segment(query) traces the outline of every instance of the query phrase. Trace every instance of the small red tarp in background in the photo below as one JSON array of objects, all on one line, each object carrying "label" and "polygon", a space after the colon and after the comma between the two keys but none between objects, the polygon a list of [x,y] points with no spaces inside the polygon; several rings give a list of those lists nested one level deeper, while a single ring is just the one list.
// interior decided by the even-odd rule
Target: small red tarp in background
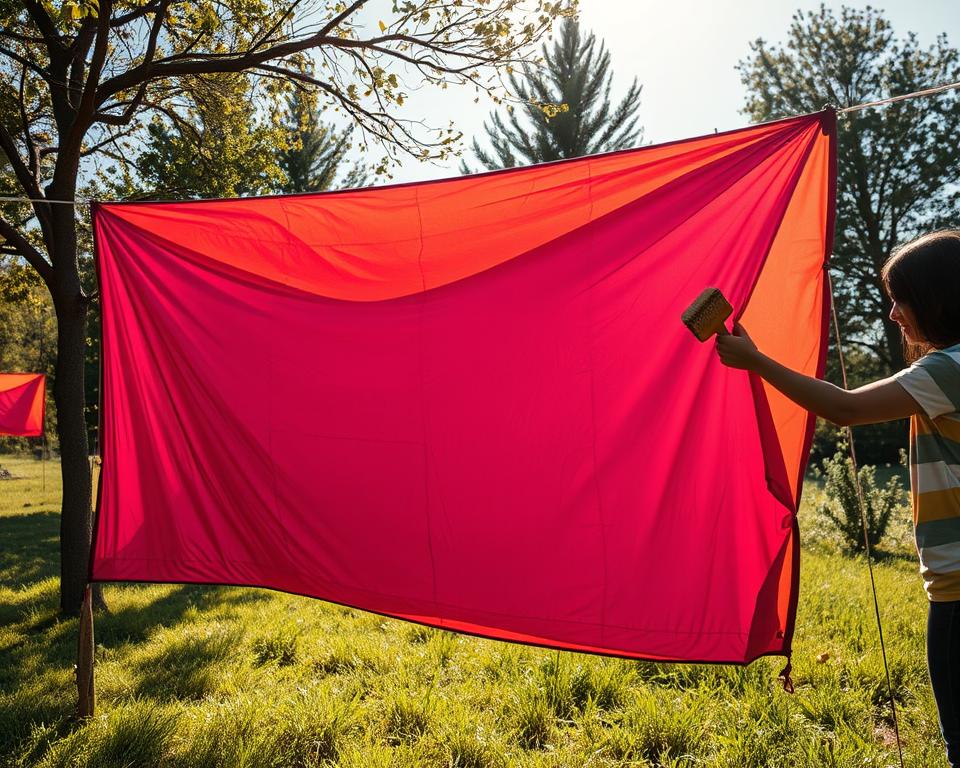
[{"label": "small red tarp in background", "polygon": [[813,429],[811,416],[744,371],[724,368],[710,344],[699,344],[678,319],[706,285],[721,288],[761,348],[793,369],[820,376],[826,348],[827,295],[824,273],[832,223],[835,128],[831,111],[680,142],[441,181],[318,194],[235,200],[95,205],[94,222],[103,313],[103,472],[91,570],[96,581],[195,582],[271,587],[445,628],[552,647],[664,660],[735,662],[789,652],[797,597],[798,539],[795,511]]},{"label": "small red tarp in background", "polygon": [[0,373],[0,435],[29,436],[42,436],[45,410],[45,375],[32,373]]}]

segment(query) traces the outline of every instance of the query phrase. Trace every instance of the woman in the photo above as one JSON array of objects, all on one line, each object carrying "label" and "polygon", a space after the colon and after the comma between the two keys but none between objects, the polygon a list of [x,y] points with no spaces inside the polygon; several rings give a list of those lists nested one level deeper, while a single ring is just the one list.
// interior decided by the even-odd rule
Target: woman
[{"label": "woman", "polygon": [[883,285],[893,304],[890,316],[901,328],[907,360],[913,364],[894,375],[850,391],[785,368],[759,351],[738,323],[732,335],[718,336],[715,346],[724,365],[753,371],[801,406],[840,426],[880,422],[910,417],[910,466],[915,535],[923,580],[930,603],[927,637],[928,667],[950,766],[960,768],[960,230],[930,233],[902,247],[889,258],[882,270]]}]

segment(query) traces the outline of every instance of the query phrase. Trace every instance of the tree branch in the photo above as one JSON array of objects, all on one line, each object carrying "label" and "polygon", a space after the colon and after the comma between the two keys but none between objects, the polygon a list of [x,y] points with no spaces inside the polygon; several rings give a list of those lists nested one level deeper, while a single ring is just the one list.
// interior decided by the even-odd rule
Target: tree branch
[{"label": "tree branch", "polygon": [[44,259],[41,253],[33,246],[5,219],[0,216],[0,235],[16,250],[17,254],[21,256],[36,270],[43,280],[49,286],[53,276],[52,265]]},{"label": "tree branch", "polygon": [[[198,54],[188,61],[179,61],[174,56],[155,62],[144,62],[126,72],[108,79],[99,85],[94,102],[99,106],[116,93],[132,88],[142,83],[157,79],[187,75],[210,74],[242,71],[272,60],[282,58],[327,43],[341,43],[344,39],[327,37],[327,33],[356,10],[364,5],[368,0],[357,0],[333,19],[320,32],[301,39],[276,44],[258,52],[249,50],[235,53],[206,55]],[[109,0],[103,0],[107,5]]]},{"label": "tree branch", "polygon": [[[84,134],[86,130],[86,123],[95,111],[95,102],[96,88],[100,78],[108,50],[109,36],[109,23],[112,10],[112,0],[102,0],[100,4],[98,27],[93,54],[79,106],[76,124],[82,125]],[[155,46],[155,35],[151,36],[151,44]]]},{"label": "tree branch", "polygon": [[[83,138],[89,127],[96,109],[95,99],[97,86],[108,51],[109,25],[112,8],[112,0],[101,0],[94,49],[83,90],[65,141],[61,141],[54,177],[55,187],[68,186],[75,186],[76,165],[79,161],[80,152]],[[63,174],[71,174],[75,177],[72,185],[63,184]]]},{"label": "tree branch", "polygon": [[68,50],[70,54],[69,74],[68,78],[67,95],[69,102],[74,108],[78,107],[82,97],[83,80],[87,54],[97,35],[98,22],[88,17],[84,19],[79,32]]},{"label": "tree branch", "polygon": [[49,50],[52,54],[52,47],[62,48],[59,34],[54,23],[43,7],[41,3],[36,0],[23,0],[28,13],[40,31]]},{"label": "tree branch", "polygon": [[5,29],[0,29],[0,36],[15,40],[22,43],[31,44],[45,44],[45,38],[25,35]]},{"label": "tree branch", "polygon": [[39,155],[30,133],[30,127],[26,112],[24,96],[25,96],[25,86],[27,70],[25,66],[21,72],[18,97],[18,104],[23,131],[25,145],[29,159],[28,169],[37,185],[39,186]]},{"label": "tree branch", "polygon": [[133,99],[128,102],[116,102],[109,107],[126,106],[122,114],[113,114],[101,111],[94,114],[93,121],[107,125],[118,126],[123,126],[128,124],[132,119],[144,100],[148,83],[144,82],[139,86],[138,90]]},{"label": "tree branch", "polygon": [[284,12],[280,16],[274,24],[256,40],[251,44],[251,49],[255,50],[261,45],[268,41],[270,38],[283,23],[286,19],[290,17],[302,0],[294,0]]},{"label": "tree branch", "polygon": [[118,16],[110,22],[111,27],[118,28],[123,26],[131,21],[144,17],[159,7],[159,0],[151,0],[142,6],[126,13]]},{"label": "tree branch", "polygon": [[[343,107],[357,119],[363,129],[383,140],[399,144],[395,137],[393,127],[410,141],[425,146],[437,146],[437,143],[424,144],[415,140],[399,121],[384,112],[376,113],[365,109],[355,102],[345,97],[343,93],[329,84],[303,73],[270,64],[259,64],[254,69],[278,74],[286,78],[301,81],[315,86],[337,99]],[[378,126],[381,130],[375,130],[370,126],[363,123],[357,116],[361,116]],[[414,157],[419,156],[401,145],[401,148]]]},{"label": "tree branch", "polygon": [[321,38],[326,36],[357,10],[366,4],[367,0],[357,0],[339,14],[331,19],[319,32],[316,37]]},{"label": "tree branch", "polygon": [[149,67],[153,62],[156,50],[158,37],[163,25],[164,16],[171,0],[160,0],[153,23],[144,57],[143,63]]},{"label": "tree branch", "polygon": [[0,46],[0,53],[9,57],[24,66],[32,70],[46,80],[50,81],[50,74],[44,69],[35,63],[15,52],[9,49],[4,46]]},{"label": "tree branch", "polygon": [[130,135],[138,126],[134,126],[117,134],[110,133],[108,138],[86,148],[81,150],[81,157],[85,157],[90,156],[109,144],[115,144],[118,139]]},{"label": "tree branch", "polygon": [[37,198],[41,196],[41,192],[28,167],[23,161],[11,136],[4,125],[0,121],[0,148],[13,169],[19,183],[28,197]]}]

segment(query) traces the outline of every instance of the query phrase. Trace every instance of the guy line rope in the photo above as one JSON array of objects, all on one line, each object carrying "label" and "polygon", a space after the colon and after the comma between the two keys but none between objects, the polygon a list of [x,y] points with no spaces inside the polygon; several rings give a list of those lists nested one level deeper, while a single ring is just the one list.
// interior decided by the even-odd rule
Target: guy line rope
[{"label": "guy line rope", "polygon": [[[853,481],[856,491],[862,524],[866,557],[878,630],[882,660],[886,678],[895,736],[899,758],[900,768],[905,768],[895,699],[888,665],[877,593],[873,569],[865,502],[859,476],[858,465],[855,452],[853,431],[851,425],[845,428],[849,448]],[[831,297],[831,311],[843,386],[845,390],[849,389],[837,314],[832,282],[828,270],[825,270]]]}]

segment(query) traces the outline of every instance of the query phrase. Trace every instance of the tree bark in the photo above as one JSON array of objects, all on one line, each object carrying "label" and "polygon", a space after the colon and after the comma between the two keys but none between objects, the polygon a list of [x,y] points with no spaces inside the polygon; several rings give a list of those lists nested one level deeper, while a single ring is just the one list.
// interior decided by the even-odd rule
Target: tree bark
[{"label": "tree bark", "polygon": [[84,366],[88,301],[81,291],[79,276],[75,273],[53,287],[52,294],[58,322],[57,358],[53,391],[57,409],[57,430],[60,446],[63,495],[62,500],[60,533],[61,577],[60,609],[66,615],[79,615],[87,580],[92,528],[91,480],[85,419]]}]

